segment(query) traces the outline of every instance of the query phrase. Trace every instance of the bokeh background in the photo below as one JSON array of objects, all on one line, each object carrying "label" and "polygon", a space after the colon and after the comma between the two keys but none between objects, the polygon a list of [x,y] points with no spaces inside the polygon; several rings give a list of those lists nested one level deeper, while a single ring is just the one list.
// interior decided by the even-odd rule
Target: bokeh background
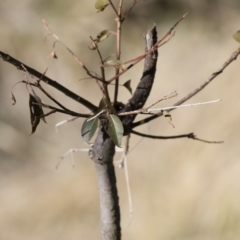
[{"label": "bokeh background", "polygon": [[[198,102],[222,98],[221,103],[176,110],[172,113],[174,128],[161,118],[135,129],[149,134],[172,135],[193,132],[200,138],[208,140],[224,140],[224,144],[208,144],[188,139],[170,140],[162,141],[131,136],[131,151],[128,156],[128,166],[133,205],[133,217],[129,212],[129,208],[124,171],[116,168],[121,208],[123,239],[213,240],[240,239],[240,127],[239,94],[240,84],[240,59],[234,62],[204,90],[188,102]],[[73,169],[70,156],[64,160],[58,169],[55,168],[59,158],[70,148],[87,148],[79,135],[83,118],[61,126],[57,134],[54,125],[70,117],[60,114],[51,115],[47,120],[47,124],[41,123],[34,135],[29,136],[31,130],[28,103],[28,94],[23,84],[16,85],[13,90],[18,103],[12,107],[11,92],[12,86],[23,78],[23,73],[0,59],[0,240],[81,239],[99,239],[99,201],[94,167],[86,152],[74,153],[75,166]],[[198,86],[223,64],[240,45],[232,39],[232,34],[240,28],[240,2],[231,0],[204,0],[200,1],[182,0],[144,0],[137,5],[123,26],[122,59],[127,60],[144,52],[144,33],[156,22],[159,38],[187,11],[189,16],[177,27],[175,37],[160,49],[155,82],[148,104],[175,89],[179,92],[179,97],[163,102],[157,106],[169,106]],[[44,41],[46,33],[41,21],[43,17],[57,35],[94,71],[99,71],[99,61],[96,52],[88,50],[89,36],[95,36],[104,29],[115,29],[114,15],[109,7],[102,13],[96,13],[94,9],[94,1],[86,1],[9,0],[0,2],[0,50],[18,59],[41,72],[48,68],[47,75],[97,105],[102,94],[93,80],[78,81],[87,76],[73,58],[63,47],[57,45],[56,50],[59,58],[56,60],[46,57],[51,53],[53,41],[51,37]],[[69,108],[87,114],[88,110],[50,87],[43,85],[48,91]],[[121,78],[121,83],[132,78],[132,87],[135,88],[141,75],[143,63],[140,63]],[[105,58],[115,52],[114,37],[110,37],[100,46]],[[126,89],[120,89],[120,98],[124,103],[131,97]],[[124,9],[128,8],[132,1],[124,1]],[[51,102],[39,93],[45,103]],[[114,72],[108,69],[108,78]],[[122,154],[117,154],[116,159],[120,158]]]}]

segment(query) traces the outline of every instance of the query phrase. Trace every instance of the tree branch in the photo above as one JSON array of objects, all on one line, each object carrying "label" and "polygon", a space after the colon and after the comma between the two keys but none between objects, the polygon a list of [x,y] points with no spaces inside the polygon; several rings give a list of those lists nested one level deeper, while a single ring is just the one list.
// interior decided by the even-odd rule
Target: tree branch
[{"label": "tree branch", "polygon": [[219,144],[224,142],[222,141],[209,141],[198,138],[196,136],[194,133],[185,134],[172,136],[161,136],[146,134],[142,133],[132,130],[131,129],[131,133],[139,136],[153,139],[161,139],[165,140],[170,139],[189,138],[195,140],[201,141],[206,143],[210,143]]},{"label": "tree branch", "polygon": [[68,96],[70,98],[78,102],[83,105],[90,110],[95,113],[98,109],[97,107],[90,102],[85,99],[74,93],[57,82],[49,78],[41,73],[30,67],[15,59],[9,55],[4,53],[1,50],[0,53],[0,58],[1,58],[5,61],[13,65],[18,69],[22,71],[25,71],[25,68],[28,72],[28,73],[34,76],[39,79],[41,78],[42,81],[49,85]]},{"label": "tree branch", "polygon": [[[153,82],[154,80],[156,69],[156,65],[158,56],[158,52],[157,47],[155,50],[150,52],[146,57],[145,59],[143,73],[140,81],[132,97],[120,112],[120,113],[132,111],[139,109],[143,107],[151,91]],[[154,25],[148,32],[145,37],[146,43],[146,52],[147,52],[156,44],[157,40],[157,35],[156,26]],[[131,125],[134,120],[136,116],[134,115],[130,115],[122,118],[122,123],[124,127],[124,135],[128,134],[131,128]]]},{"label": "tree branch", "polygon": [[[185,102],[189,99],[191,98],[202,90],[213,80],[219,75],[235,60],[236,60],[240,53],[240,47],[234,52],[233,52],[229,58],[218,71],[214,72],[208,79],[208,80],[204,82],[198,87],[194,90],[178,101],[172,106],[178,106]],[[132,124],[132,129],[141,125],[149,122],[163,115],[162,112],[159,112],[158,114],[148,117],[142,120],[136,122]],[[175,109],[170,109],[169,112],[173,110]]]},{"label": "tree branch", "polygon": [[[142,55],[137,57],[138,58],[133,59],[123,63],[124,64],[131,62],[134,62],[131,64],[123,70],[118,74],[114,76],[108,80],[106,81],[109,83],[110,83],[123,74],[134,66],[139,62],[145,58],[148,55],[157,50],[157,48],[158,48],[163,45],[171,39],[174,34],[173,29],[186,17],[187,13],[186,13],[175,23],[165,35],[155,42],[155,44]],[[169,37],[168,39],[166,38]],[[166,39],[168,40],[165,40]]]},{"label": "tree branch", "polygon": [[[71,110],[65,110],[57,108],[53,106],[42,103],[40,104],[34,103],[37,105],[41,105],[43,107],[54,110],[56,112],[58,112],[72,116],[87,118],[91,116],[93,116],[88,114],[83,114],[75,112]],[[47,115],[49,115],[48,113]]]}]

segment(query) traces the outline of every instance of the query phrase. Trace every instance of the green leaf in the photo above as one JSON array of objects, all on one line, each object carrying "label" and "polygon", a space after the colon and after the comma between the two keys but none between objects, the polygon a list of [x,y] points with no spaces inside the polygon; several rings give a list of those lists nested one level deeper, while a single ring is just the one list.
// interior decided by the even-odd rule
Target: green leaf
[{"label": "green leaf", "polygon": [[130,80],[126,81],[123,85],[126,89],[128,89],[131,94],[132,94],[131,81],[132,80]]},{"label": "green leaf", "polygon": [[104,11],[105,8],[109,5],[108,1],[104,0],[97,0],[95,3],[95,10],[96,8],[97,12]]},{"label": "green leaf", "polygon": [[84,141],[84,142],[89,143],[89,141],[93,136],[98,126],[98,117],[95,118],[89,121],[88,120],[88,119],[85,120],[82,126],[81,131],[81,135]]},{"label": "green leaf", "polygon": [[103,42],[104,40],[108,38],[108,36],[112,33],[108,30],[104,30],[102,31],[97,35],[96,39],[92,40],[91,44],[87,47],[91,50],[95,50],[97,47],[97,43]]},{"label": "green leaf", "polygon": [[113,107],[111,103],[105,98],[103,97],[100,102],[99,105],[99,111],[104,110],[102,109],[107,109],[112,113],[116,113],[116,111]]},{"label": "green leaf", "polygon": [[110,34],[109,30],[104,30],[100,32],[97,37],[97,41],[100,42],[101,42],[108,38],[109,34]]},{"label": "green leaf", "polygon": [[110,60],[105,62],[107,65],[115,67],[117,69],[124,69],[122,62],[119,60]]},{"label": "green leaf", "polygon": [[233,37],[236,41],[240,43],[240,30],[236,32],[233,36]]},{"label": "green leaf", "polygon": [[121,147],[121,142],[123,135],[124,131],[123,126],[121,121],[117,116],[113,114],[109,114],[108,121],[108,133],[113,142],[114,142],[116,146]]}]

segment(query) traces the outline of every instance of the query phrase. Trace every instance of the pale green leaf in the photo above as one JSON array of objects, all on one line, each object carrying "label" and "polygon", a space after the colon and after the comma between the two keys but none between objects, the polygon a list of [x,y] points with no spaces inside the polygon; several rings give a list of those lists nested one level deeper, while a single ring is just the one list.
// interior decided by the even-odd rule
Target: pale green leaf
[{"label": "pale green leaf", "polygon": [[98,42],[102,42],[106,39],[107,39],[110,33],[109,30],[104,30],[102,31],[98,34],[97,39]]},{"label": "pale green leaf", "polygon": [[97,12],[104,11],[104,10],[109,4],[109,2],[105,0],[97,0],[95,3],[95,8]]},{"label": "pale green leaf", "polygon": [[98,126],[98,117],[95,117],[95,118],[89,121],[86,119],[83,124],[82,127],[81,131],[81,135],[84,141],[84,142],[89,143],[89,141],[93,136]]},{"label": "pale green leaf", "polygon": [[233,37],[236,41],[240,43],[240,30],[236,32],[233,36]]},{"label": "pale green leaf", "polygon": [[125,70],[124,66],[120,60],[111,60],[107,61],[104,63],[108,66],[112,66],[116,68],[117,69]]},{"label": "pale green leaf", "polygon": [[123,126],[121,121],[117,116],[113,114],[109,114],[108,121],[108,133],[110,137],[115,144],[116,146],[121,147],[121,142],[123,135],[124,131]]},{"label": "pale green leaf", "polygon": [[106,61],[106,64],[111,66],[118,67],[123,64],[122,63],[120,60],[108,60],[110,61]]},{"label": "pale green leaf", "polygon": [[99,111],[104,110],[102,109],[107,109],[112,113],[116,113],[115,109],[114,108],[110,102],[104,97],[103,97],[100,102],[99,105]]}]

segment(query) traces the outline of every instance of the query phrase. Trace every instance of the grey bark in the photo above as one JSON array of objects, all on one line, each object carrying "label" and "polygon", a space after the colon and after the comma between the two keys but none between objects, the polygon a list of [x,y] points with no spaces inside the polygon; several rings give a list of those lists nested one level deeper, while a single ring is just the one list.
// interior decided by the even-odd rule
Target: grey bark
[{"label": "grey bark", "polygon": [[[124,107],[121,111],[122,112],[126,112],[130,111],[137,110],[143,107],[146,102],[151,91],[154,80],[158,55],[157,47],[155,50],[146,56],[144,63],[144,67],[142,76],[134,93],[132,97]],[[156,26],[154,25],[147,33],[145,37],[146,51],[150,50],[156,43],[157,41],[157,35]],[[124,135],[125,135],[129,134],[132,128],[132,124],[135,118],[136,118],[136,114],[132,115],[130,115],[122,118],[122,122],[124,127]]]},{"label": "grey bark", "polygon": [[[99,190],[101,217],[101,232],[102,240],[121,240],[120,214],[120,211],[115,172],[113,163],[113,159],[115,152],[115,147],[106,130],[106,120],[101,120],[100,128],[92,150],[92,158],[95,164]],[[120,112],[123,112],[139,109],[143,107],[151,91],[155,75],[158,54],[157,49],[145,57],[143,74],[139,83],[132,97]],[[146,41],[146,52],[157,42],[157,34],[155,25],[148,32],[145,37]],[[124,128],[125,135],[131,131],[131,125],[135,118],[135,115],[132,115],[121,118]]]},{"label": "grey bark", "polygon": [[95,164],[96,171],[99,190],[100,203],[101,219],[101,232],[102,240],[121,240],[120,215],[119,201],[116,183],[116,179],[114,167],[113,163],[113,159],[115,152],[115,146],[105,129],[106,122],[102,120],[100,128],[92,150],[92,158]]}]

